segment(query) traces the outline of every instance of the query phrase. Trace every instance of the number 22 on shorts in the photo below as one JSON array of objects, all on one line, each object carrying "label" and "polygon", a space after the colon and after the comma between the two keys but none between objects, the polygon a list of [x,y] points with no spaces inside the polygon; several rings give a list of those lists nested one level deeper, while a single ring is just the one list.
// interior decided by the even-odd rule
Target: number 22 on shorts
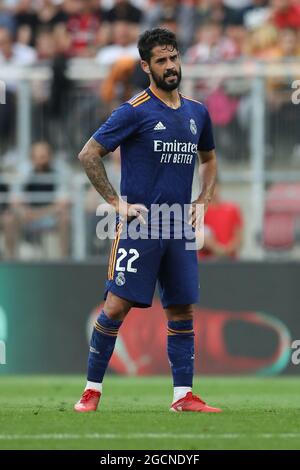
[{"label": "number 22 on shorts", "polygon": [[[137,268],[133,267],[133,264],[139,257],[140,256],[137,250],[133,248],[130,249],[128,253],[124,248],[119,248],[118,253],[118,255],[116,265],[116,271],[121,272],[119,271],[124,272],[124,271],[128,272],[135,273],[137,272]],[[127,262],[124,260],[127,259]],[[126,264],[126,267],[123,265]]]}]

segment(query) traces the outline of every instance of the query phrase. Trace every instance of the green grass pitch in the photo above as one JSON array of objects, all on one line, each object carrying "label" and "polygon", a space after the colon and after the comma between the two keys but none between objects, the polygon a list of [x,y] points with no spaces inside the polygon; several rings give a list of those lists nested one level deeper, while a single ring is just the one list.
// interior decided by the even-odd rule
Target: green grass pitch
[{"label": "green grass pitch", "polygon": [[0,449],[88,449],[109,450],[118,449],[169,450],[173,449],[188,450],[215,449],[300,449],[300,380],[296,378],[270,378],[266,379],[248,378],[195,378],[194,392],[199,394],[211,404],[219,406],[224,410],[222,414],[183,413],[172,413],[168,411],[172,392],[171,379],[167,377],[139,378],[128,378],[107,376],[104,385],[104,393],[97,413],[79,414],[73,412],[73,404],[79,398],[85,381],[83,377],[65,376],[22,376],[16,377],[0,376]]}]

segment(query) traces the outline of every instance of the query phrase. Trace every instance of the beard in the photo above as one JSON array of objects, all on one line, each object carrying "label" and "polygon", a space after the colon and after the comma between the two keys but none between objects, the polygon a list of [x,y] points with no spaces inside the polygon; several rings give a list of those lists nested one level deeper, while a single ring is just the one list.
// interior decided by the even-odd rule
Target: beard
[{"label": "beard", "polygon": [[[180,67],[178,72],[176,71],[172,72],[168,72],[162,77],[161,77],[155,73],[151,67],[150,66],[150,71],[153,79],[157,87],[165,91],[170,91],[174,90],[179,87],[179,85],[181,81],[182,76],[181,71],[181,67]],[[166,79],[171,76],[175,78],[170,82],[166,81]]]}]

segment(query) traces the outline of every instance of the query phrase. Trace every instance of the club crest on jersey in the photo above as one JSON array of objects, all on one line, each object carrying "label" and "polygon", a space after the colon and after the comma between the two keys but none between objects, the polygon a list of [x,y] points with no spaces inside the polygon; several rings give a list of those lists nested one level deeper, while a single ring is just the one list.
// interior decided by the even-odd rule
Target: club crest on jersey
[{"label": "club crest on jersey", "polygon": [[123,272],[119,272],[115,280],[115,282],[117,285],[118,286],[122,286],[124,285],[126,281],[125,276]]},{"label": "club crest on jersey", "polygon": [[197,133],[197,127],[194,119],[190,119],[190,129],[193,135],[196,135]]}]

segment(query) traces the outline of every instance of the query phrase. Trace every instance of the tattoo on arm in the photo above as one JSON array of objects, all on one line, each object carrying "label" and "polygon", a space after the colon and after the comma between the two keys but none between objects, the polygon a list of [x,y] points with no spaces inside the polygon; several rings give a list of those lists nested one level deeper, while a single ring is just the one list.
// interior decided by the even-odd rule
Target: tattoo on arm
[{"label": "tattoo on arm", "polygon": [[87,143],[79,154],[79,158],[82,164],[89,179],[97,191],[108,203],[112,203],[118,199],[118,195],[115,190],[112,186],[108,179],[107,175],[102,159],[108,152],[102,145],[97,143],[92,137]]}]

